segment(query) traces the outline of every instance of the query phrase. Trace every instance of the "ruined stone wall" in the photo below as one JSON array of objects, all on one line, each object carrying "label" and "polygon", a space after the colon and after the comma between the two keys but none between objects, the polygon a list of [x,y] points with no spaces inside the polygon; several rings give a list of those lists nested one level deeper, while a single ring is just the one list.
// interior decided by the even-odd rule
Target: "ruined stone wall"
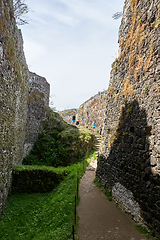
[{"label": "ruined stone wall", "polygon": [[11,178],[12,170],[13,166],[20,163],[22,159],[23,153],[23,148],[25,136],[25,130],[27,114],[28,86],[28,68],[26,64],[25,57],[23,51],[23,43],[21,33],[15,26],[15,21],[13,15],[13,10],[12,1],[2,0],[0,2],[0,214],[6,201],[11,182]]},{"label": "ruined stone wall", "polygon": [[122,209],[132,215],[134,220],[146,226],[158,234],[160,233],[160,137],[160,47],[160,0],[125,0],[124,12],[119,34],[119,58],[113,63],[112,68],[110,82],[106,98],[106,114],[104,124],[103,139],[98,158],[98,166],[96,176],[101,183],[108,188],[112,194],[115,201],[118,202]]},{"label": "ruined stone wall", "polygon": [[49,84],[44,77],[38,76],[37,74],[29,72],[29,91],[28,108],[27,121],[26,128],[26,132],[24,148],[24,153],[23,157],[27,156],[34,145],[38,138],[39,133],[42,131],[43,127],[43,122],[46,116],[46,108],[49,107],[49,102],[50,86]]},{"label": "ruined stone wall", "polygon": [[28,67],[26,63],[25,56],[23,50],[23,41],[21,32],[17,27],[15,22],[12,1],[8,0],[0,0],[0,214],[1,214],[6,203],[7,198],[11,183],[12,171],[14,166],[22,163],[23,156],[29,153],[42,129],[42,123],[45,117],[45,108],[49,107],[49,85],[45,79],[33,73],[29,73]]},{"label": "ruined stone wall", "polygon": [[59,113],[59,114],[63,119],[63,120],[69,124],[72,124],[72,116],[77,114],[78,109],[67,109],[65,110],[57,112]]},{"label": "ruined stone wall", "polygon": [[79,109],[78,110],[77,118],[81,119],[79,120],[83,119],[83,122],[84,126],[89,127],[89,128],[92,127],[92,123],[95,122],[96,126],[96,128],[99,128],[100,125],[103,125],[103,119],[105,114],[106,98],[106,92],[104,91],[105,92],[100,92],[94,96],[92,97],[84,103],[80,105]]},{"label": "ruined stone wall", "polygon": [[83,126],[91,129],[93,121],[95,121],[96,127],[98,130],[100,125],[103,125],[103,120],[105,115],[106,99],[106,91],[102,91],[104,92],[100,92],[82,104],[80,106],[78,109],[71,109],[65,110],[60,112],[60,114],[66,122],[70,123],[71,125],[72,121],[72,117],[74,113],[76,116],[76,120],[80,119],[79,120],[81,126],[81,121],[83,118]]}]

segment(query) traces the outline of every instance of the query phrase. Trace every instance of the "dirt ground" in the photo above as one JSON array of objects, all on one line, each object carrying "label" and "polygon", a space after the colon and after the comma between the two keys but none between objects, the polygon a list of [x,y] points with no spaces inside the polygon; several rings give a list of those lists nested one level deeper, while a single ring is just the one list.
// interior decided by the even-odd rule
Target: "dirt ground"
[{"label": "dirt ground", "polygon": [[138,232],[134,227],[134,223],[128,215],[121,210],[116,207],[114,202],[108,201],[105,195],[100,191],[98,187],[97,188],[93,182],[95,175],[95,171],[93,171],[96,166],[96,162],[93,158],[80,183],[79,189],[80,201],[78,208],[77,206],[78,215],[80,218],[79,222],[78,235],[78,240],[103,240],[101,239],[108,240],[146,240],[146,237]]}]

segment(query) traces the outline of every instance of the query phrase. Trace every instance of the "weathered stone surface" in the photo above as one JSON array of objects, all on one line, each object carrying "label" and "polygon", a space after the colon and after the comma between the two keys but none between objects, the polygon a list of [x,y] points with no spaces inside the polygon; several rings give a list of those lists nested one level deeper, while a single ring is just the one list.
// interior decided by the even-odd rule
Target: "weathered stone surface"
[{"label": "weathered stone surface", "polygon": [[72,123],[72,117],[73,115],[77,115],[78,109],[68,109],[58,112],[61,117],[62,117],[64,121],[70,124]]},{"label": "weathered stone surface", "polygon": [[[21,31],[17,29],[14,17],[13,5],[12,1],[2,0],[0,2],[0,214],[1,214],[5,205],[11,183],[12,171],[14,165],[21,164],[24,153],[24,145],[30,149],[33,145],[39,132],[45,115],[44,112],[44,107],[48,106],[49,92],[49,85],[43,78],[29,72],[25,57],[23,50],[23,41]],[[29,118],[32,116],[32,128],[28,129],[31,122]],[[30,98],[33,91],[34,95],[32,99]],[[32,106],[36,106],[36,109]],[[29,79],[29,74],[30,76],[30,82]],[[33,105],[31,106],[31,101]]]},{"label": "weathered stone surface", "polygon": [[106,102],[106,91],[102,91],[104,92],[100,92],[86,101],[82,104],[80,106],[78,109],[69,109],[59,112],[59,113],[67,123],[72,123],[72,117],[75,113],[77,121],[79,119],[81,126],[81,120],[83,120],[83,126],[87,127],[88,128],[92,128],[92,124],[94,121],[96,125],[96,129],[99,129],[100,124],[101,125],[103,126],[104,116],[105,116]]},{"label": "weathered stone surface", "polygon": [[113,198],[120,206],[126,204],[125,211],[133,216],[134,220],[137,222],[143,222],[143,220],[141,216],[141,210],[139,205],[134,199],[133,193],[124,187],[124,186],[117,182],[113,187],[112,190],[112,194]]},{"label": "weathered stone surface", "polygon": [[[142,0],[136,1],[125,0],[124,12],[119,32],[119,57],[112,65],[109,88],[106,94],[106,116],[104,122],[103,139],[99,154],[96,176],[98,180],[112,192],[113,192],[115,201],[119,202],[122,208],[126,211],[132,213],[134,212],[133,216],[140,216],[139,220],[134,218],[136,221],[141,222],[158,234],[160,230],[158,223],[160,220],[160,215],[155,212],[160,210],[156,207],[156,203],[160,197],[159,193],[160,177],[160,166],[159,162],[160,156],[160,137],[159,133],[160,115],[159,109],[160,101],[160,71],[159,50],[160,36],[157,31],[159,27],[160,17],[160,1]],[[119,197],[119,193],[124,186],[124,196],[129,190],[132,194],[127,197]],[[133,201],[138,204],[140,211],[136,213],[132,204],[129,203]]]},{"label": "weathered stone surface", "polygon": [[153,156],[150,157],[150,162],[151,166],[157,165],[156,164],[156,158]]},{"label": "weathered stone surface", "polygon": [[23,148],[25,137],[25,129],[27,114],[28,86],[28,69],[23,51],[23,42],[20,30],[16,30],[15,26],[15,22],[13,16],[13,10],[12,1],[1,1],[0,8],[1,15],[0,16],[0,177],[0,214],[6,201],[11,182],[12,167],[17,164],[21,163],[23,152]]},{"label": "weathered stone surface", "polygon": [[50,86],[44,77],[38,76],[37,74],[29,72],[29,90],[28,111],[27,116],[26,131],[23,157],[27,156],[34,145],[38,138],[39,133],[42,131],[43,127],[43,122],[45,118],[46,114],[46,107],[49,107],[49,100]]}]

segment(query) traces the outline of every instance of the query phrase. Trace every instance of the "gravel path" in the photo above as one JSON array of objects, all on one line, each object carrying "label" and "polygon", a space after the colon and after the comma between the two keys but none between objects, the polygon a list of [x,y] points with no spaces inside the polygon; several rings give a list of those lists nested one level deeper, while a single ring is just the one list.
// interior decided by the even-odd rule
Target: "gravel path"
[{"label": "gravel path", "polygon": [[79,188],[80,202],[78,208],[77,206],[78,215],[80,218],[79,223],[78,234],[79,240],[117,240],[115,239],[122,240],[146,240],[146,237],[138,232],[134,227],[134,223],[128,215],[120,210],[115,206],[114,202],[109,202],[104,194],[100,191],[98,187],[97,188],[93,182],[95,175],[95,171],[93,171],[96,167],[96,160],[92,159],[90,164],[81,180]]}]

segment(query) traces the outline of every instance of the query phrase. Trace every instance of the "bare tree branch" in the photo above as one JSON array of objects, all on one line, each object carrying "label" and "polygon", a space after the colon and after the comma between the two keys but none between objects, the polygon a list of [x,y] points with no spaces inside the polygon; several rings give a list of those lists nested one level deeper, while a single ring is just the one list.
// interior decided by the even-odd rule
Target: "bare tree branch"
[{"label": "bare tree branch", "polygon": [[123,16],[123,12],[119,12],[115,13],[112,17],[115,21],[116,20],[122,17]]},{"label": "bare tree branch", "polygon": [[13,0],[14,14],[15,20],[16,18],[16,22],[19,26],[20,25],[28,24],[27,20],[24,17],[24,15],[28,13],[29,11],[29,9],[26,3],[25,4],[25,0]]}]

